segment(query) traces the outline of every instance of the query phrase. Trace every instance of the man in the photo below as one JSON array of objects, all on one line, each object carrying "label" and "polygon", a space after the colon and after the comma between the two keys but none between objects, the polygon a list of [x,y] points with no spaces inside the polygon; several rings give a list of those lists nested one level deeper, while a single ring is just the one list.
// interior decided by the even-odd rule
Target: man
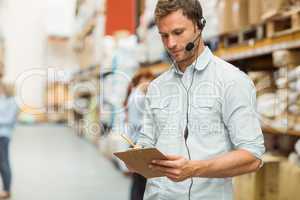
[{"label": "man", "polygon": [[155,19],[164,45],[173,61],[173,67],[153,81],[148,88],[145,104],[146,110],[143,129],[137,144],[145,148],[154,146],[167,155],[168,160],[161,160],[153,161],[149,168],[163,172],[166,176],[147,180],[146,190],[144,196],[145,200],[167,199],[178,200],[192,199],[217,200],[226,200],[233,199],[232,184],[231,177],[255,171],[262,165],[261,157],[265,150],[263,137],[255,108],[256,94],[254,85],[245,74],[230,64],[216,57],[212,53],[204,44],[201,35],[205,22],[202,16],[202,9],[198,0],[158,0],[155,12]]}]

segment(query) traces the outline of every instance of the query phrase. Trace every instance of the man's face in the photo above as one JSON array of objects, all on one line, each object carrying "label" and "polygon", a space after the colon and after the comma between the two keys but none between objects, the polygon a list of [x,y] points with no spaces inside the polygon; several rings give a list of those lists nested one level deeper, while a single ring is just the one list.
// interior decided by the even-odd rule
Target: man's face
[{"label": "man's face", "polygon": [[160,35],[161,35],[162,41],[165,47],[171,55],[174,60],[178,63],[185,61],[191,57],[190,53],[185,51],[185,48],[188,43],[193,41],[196,37],[196,32],[197,28],[195,24],[191,20],[184,16],[182,10],[178,10],[162,18],[158,22],[158,27]]}]

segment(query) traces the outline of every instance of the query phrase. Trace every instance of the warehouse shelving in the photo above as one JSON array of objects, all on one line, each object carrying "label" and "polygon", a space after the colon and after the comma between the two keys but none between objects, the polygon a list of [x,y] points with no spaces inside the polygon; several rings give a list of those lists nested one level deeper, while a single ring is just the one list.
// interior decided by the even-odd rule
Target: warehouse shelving
[{"label": "warehouse shelving", "polygon": [[67,113],[68,111],[67,106],[70,100],[68,84],[63,82],[59,82],[58,81],[50,83],[47,84],[46,103],[48,116],[48,121],[53,122],[63,122],[67,121]]},{"label": "warehouse shelving", "polygon": [[[69,125],[73,127],[78,135],[83,136],[95,143],[97,142],[97,139],[100,135],[100,131],[99,133],[97,129],[97,133],[93,132],[92,135],[87,127],[92,126],[99,123],[100,119],[99,112],[99,106],[97,102],[96,107],[91,109],[91,105],[93,101],[98,102],[98,98],[100,94],[100,65],[96,65],[85,68],[81,69],[73,75],[73,77],[70,83],[70,96],[72,96],[72,102],[70,110],[68,120],[69,118]],[[86,105],[78,105],[77,106],[78,102],[84,103]]]},{"label": "warehouse shelving", "polygon": [[99,70],[100,70],[100,66],[98,65],[92,65],[94,66],[90,66],[86,68],[81,69],[76,73],[74,75],[72,81],[76,82],[81,81],[89,80],[93,78],[98,78],[100,73]]},{"label": "warehouse shelving", "polygon": [[91,31],[92,33],[97,23],[97,16],[98,16],[96,12],[95,12],[93,16],[90,18],[82,29],[81,31],[76,34],[75,33],[75,38],[78,40],[82,40],[89,35],[90,35]]},{"label": "warehouse shelving", "polygon": [[282,129],[274,128],[270,126],[265,125],[261,127],[263,128],[262,129],[264,133],[278,135],[284,135],[299,136],[300,138],[300,131],[290,130],[286,130]]},{"label": "warehouse shelving", "polygon": [[[214,53],[214,54],[229,62],[236,63],[240,63],[251,69],[246,69],[246,71],[253,69],[258,70],[269,70],[273,71],[277,69],[273,67],[272,58],[272,52],[280,50],[291,50],[300,48],[300,32],[299,30],[293,31],[286,34],[282,34],[277,36],[271,37],[267,37],[263,39],[255,41],[254,40],[244,43],[232,46],[226,48],[222,44]],[[283,135],[300,136],[300,131],[289,129],[276,128],[263,124],[262,126],[263,132],[268,134]],[[258,68],[252,67],[256,65],[260,66]],[[246,60],[248,62],[242,62]]]},{"label": "warehouse shelving", "polygon": [[106,0],[77,0],[76,17],[76,23],[78,26],[76,31],[71,39],[73,49],[76,54],[80,68],[73,76],[70,85],[70,96],[72,96],[72,101],[70,108],[68,119],[69,126],[73,128],[78,135],[87,139],[93,143],[96,143],[100,135],[100,130],[93,131],[89,128],[98,127],[94,125],[99,125],[100,121],[100,107],[99,103],[100,89],[100,63],[98,58],[101,54],[102,48],[99,49],[99,42],[101,42],[103,35],[103,30],[106,13]]},{"label": "warehouse shelving", "polygon": [[220,48],[216,51],[214,53],[218,56],[227,61],[235,61],[245,59],[252,58],[269,54],[277,50],[288,49],[300,48],[300,31],[296,32],[285,35],[279,36],[280,37],[267,38],[257,41],[253,41],[246,44],[243,44],[226,48],[222,47]]}]

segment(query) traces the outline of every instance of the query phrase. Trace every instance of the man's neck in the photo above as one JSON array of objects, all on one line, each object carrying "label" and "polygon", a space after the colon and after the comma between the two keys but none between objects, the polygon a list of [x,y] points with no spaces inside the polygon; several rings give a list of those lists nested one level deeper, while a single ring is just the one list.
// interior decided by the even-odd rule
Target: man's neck
[{"label": "man's neck", "polygon": [[182,62],[178,63],[177,64],[179,68],[180,71],[185,72],[186,68],[192,64],[199,56],[200,55],[202,54],[205,48],[203,40],[200,40],[199,43],[198,48],[194,50],[197,53],[193,53],[195,54],[190,58]]}]

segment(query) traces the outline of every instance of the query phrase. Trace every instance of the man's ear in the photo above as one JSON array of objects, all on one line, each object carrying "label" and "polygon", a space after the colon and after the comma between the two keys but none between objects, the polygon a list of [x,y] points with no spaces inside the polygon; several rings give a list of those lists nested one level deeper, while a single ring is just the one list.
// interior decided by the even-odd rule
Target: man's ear
[{"label": "man's ear", "polygon": [[198,25],[195,23],[194,24],[194,31],[195,35],[199,30],[199,33],[202,31],[200,30]]}]

